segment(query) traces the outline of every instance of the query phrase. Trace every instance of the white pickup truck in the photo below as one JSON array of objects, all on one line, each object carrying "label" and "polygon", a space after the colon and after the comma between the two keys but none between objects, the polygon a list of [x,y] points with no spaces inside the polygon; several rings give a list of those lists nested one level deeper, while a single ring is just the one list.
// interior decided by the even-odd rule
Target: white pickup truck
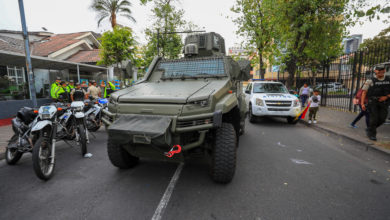
[{"label": "white pickup truck", "polygon": [[301,109],[301,105],[298,98],[296,96],[289,94],[288,90],[281,82],[269,81],[255,81],[249,83],[246,88],[245,93],[246,98],[246,103],[249,109],[248,108],[249,121],[252,123],[256,121],[256,117],[282,117],[287,118],[287,122],[291,124],[296,124],[297,120],[294,120],[296,116],[300,113]]}]

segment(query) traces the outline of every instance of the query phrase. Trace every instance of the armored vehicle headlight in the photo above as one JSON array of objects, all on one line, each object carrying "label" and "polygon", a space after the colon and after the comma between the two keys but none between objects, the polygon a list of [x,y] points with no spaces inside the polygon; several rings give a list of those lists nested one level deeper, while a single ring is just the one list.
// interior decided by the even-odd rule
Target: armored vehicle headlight
[{"label": "armored vehicle headlight", "polygon": [[260,98],[256,98],[256,105],[259,106],[264,106],[264,103],[262,99]]},{"label": "armored vehicle headlight", "polygon": [[299,100],[297,99],[293,101],[293,107],[298,107],[299,105]]},{"label": "armored vehicle headlight", "polygon": [[206,100],[202,100],[191,102],[190,104],[200,105],[201,107],[205,107],[209,105],[209,100],[205,99]]}]

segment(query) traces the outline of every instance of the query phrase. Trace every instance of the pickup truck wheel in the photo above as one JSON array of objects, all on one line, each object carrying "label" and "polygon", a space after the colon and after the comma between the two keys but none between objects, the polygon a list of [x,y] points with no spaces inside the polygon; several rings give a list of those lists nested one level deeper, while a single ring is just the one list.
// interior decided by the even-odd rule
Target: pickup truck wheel
[{"label": "pickup truck wheel", "polygon": [[108,156],[112,164],[117,167],[121,169],[126,169],[134,167],[139,162],[139,158],[131,155],[120,145],[112,143],[109,139],[107,146]]},{"label": "pickup truck wheel", "polygon": [[248,115],[250,124],[251,123],[255,123],[256,121],[256,116],[253,115],[252,110],[252,105],[249,105],[249,112]]},{"label": "pickup truck wheel", "polygon": [[293,124],[293,125],[297,124],[298,120],[294,120],[296,119],[293,117],[287,117],[287,121],[289,124]]},{"label": "pickup truck wheel", "polygon": [[215,138],[215,142],[213,147],[211,165],[211,170],[210,168],[212,178],[215,182],[220,183],[229,183],[233,178],[235,171],[236,165],[237,139],[236,132],[232,124],[228,123],[222,123],[222,126],[216,130]]}]

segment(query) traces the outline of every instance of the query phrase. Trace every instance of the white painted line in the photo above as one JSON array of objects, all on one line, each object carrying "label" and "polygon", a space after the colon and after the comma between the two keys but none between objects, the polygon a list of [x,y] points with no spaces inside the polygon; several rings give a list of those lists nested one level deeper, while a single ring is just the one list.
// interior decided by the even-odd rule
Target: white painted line
[{"label": "white painted line", "polygon": [[284,148],[288,146],[285,146],[287,145],[281,144],[281,142],[276,143],[279,144],[277,145]]},{"label": "white painted line", "polygon": [[308,165],[313,164],[311,163],[303,160],[295,159],[291,159],[292,162],[297,164],[301,164]]},{"label": "white painted line", "polygon": [[175,172],[161,200],[152,218],[152,220],[159,220],[161,219],[168,204],[174,188],[179,178],[181,172],[184,166],[184,163],[180,163]]}]

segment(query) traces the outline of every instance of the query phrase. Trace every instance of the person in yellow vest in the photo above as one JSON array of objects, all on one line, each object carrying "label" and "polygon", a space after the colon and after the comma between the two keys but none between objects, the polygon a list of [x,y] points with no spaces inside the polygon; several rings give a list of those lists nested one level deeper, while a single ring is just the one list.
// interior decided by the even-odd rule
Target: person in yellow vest
[{"label": "person in yellow vest", "polygon": [[57,99],[56,97],[56,93],[57,89],[60,85],[61,79],[60,77],[57,77],[55,82],[51,85],[50,94],[52,99],[56,100]]},{"label": "person in yellow vest", "polygon": [[66,83],[65,81],[61,81],[61,86],[57,87],[57,89],[55,93],[55,96],[58,101],[63,102],[68,102],[69,100],[69,93],[67,92]]},{"label": "person in yellow vest", "polygon": [[115,87],[115,86],[112,82],[108,81],[108,85],[105,86],[104,94],[104,98],[106,98],[110,97],[110,94],[114,92],[116,88]]},{"label": "person in yellow vest", "polygon": [[68,93],[69,93],[75,88],[74,84],[74,80],[70,80],[69,83],[66,88]]}]

